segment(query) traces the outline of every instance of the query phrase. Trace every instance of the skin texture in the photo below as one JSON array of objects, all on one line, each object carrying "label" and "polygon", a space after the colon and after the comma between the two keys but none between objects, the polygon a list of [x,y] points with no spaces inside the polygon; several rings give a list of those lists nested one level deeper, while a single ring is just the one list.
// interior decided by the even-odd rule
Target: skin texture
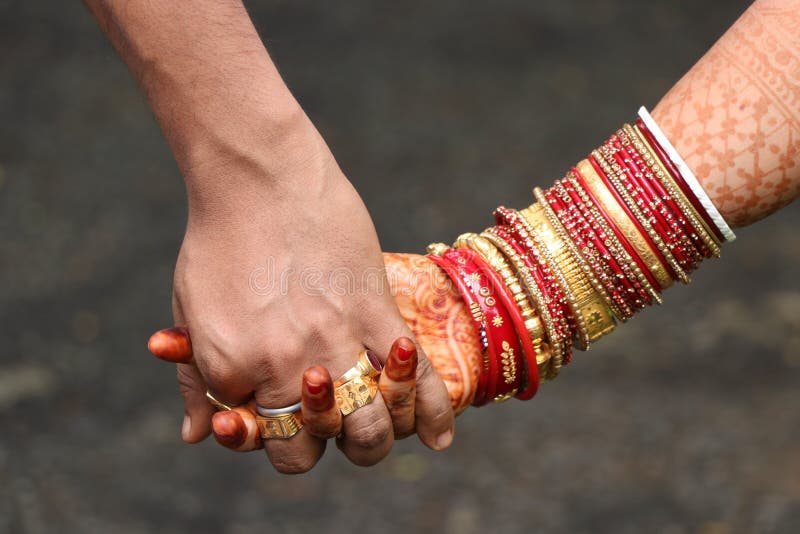
[{"label": "skin texture", "polygon": [[[372,349],[384,363],[395,339],[412,335],[388,292],[380,290],[384,269],[380,246],[370,217],[359,196],[340,169],[328,147],[281,79],[240,0],[200,0],[187,7],[182,3],[170,2],[86,0],[86,4],[143,89],[185,180],[189,205],[187,227],[174,273],[173,308],[175,323],[191,329],[192,361],[178,364],[178,377],[187,410],[181,434],[186,442],[199,442],[210,434],[212,412],[204,396],[206,388],[228,406],[251,401],[272,409],[293,404],[301,398],[302,370],[320,364],[337,377],[353,366],[361,349]],[[393,445],[395,423],[381,397],[343,420],[341,450],[355,463],[366,466],[382,459]],[[455,422],[444,385],[420,351],[415,395],[416,431],[423,442],[434,450],[448,446]],[[263,445],[272,464],[281,472],[294,473],[310,470],[325,449],[325,441],[306,432],[291,440],[271,440]],[[227,428],[219,432],[236,443],[239,435]]]},{"label": "skin texture", "polygon": [[674,86],[653,111],[653,116],[695,173],[726,220],[731,225],[744,226],[757,221],[793,201],[800,193],[800,32],[800,3],[796,0],[761,0],[753,4],[734,25],[682,79]]},{"label": "skin texture", "polygon": [[[703,58],[678,82],[653,111],[653,116],[695,173],[724,217],[734,226],[743,226],[759,220],[795,199],[800,191],[800,131],[800,0],[762,0],[755,3]],[[474,395],[481,358],[479,342],[471,324],[471,317],[456,289],[445,283],[445,275],[429,260],[419,255],[386,253],[384,259],[390,289],[403,318],[447,387],[451,404],[456,413],[463,411]],[[252,414],[245,407],[235,409],[242,417],[213,423],[215,432],[224,436],[220,441],[227,446],[245,439],[247,444],[237,450],[258,447],[258,438],[252,432]],[[391,355],[383,376],[402,384],[402,365],[395,366]],[[316,385],[328,383],[329,379],[319,368],[303,379]],[[325,412],[330,404],[316,405],[304,395],[303,411]],[[334,414],[328,413],[331,425],[319,424],[321,435],[330,436],[336,423]],[[409,427],[396,424],[404,418],[395,414],[394,432],[399,436],[405,435]],[[168,343],[155,341],[154,347],[173,347]],[[409,380],[399,389],[410,392]],[[389,396],[382,378],[382,394]]]}]

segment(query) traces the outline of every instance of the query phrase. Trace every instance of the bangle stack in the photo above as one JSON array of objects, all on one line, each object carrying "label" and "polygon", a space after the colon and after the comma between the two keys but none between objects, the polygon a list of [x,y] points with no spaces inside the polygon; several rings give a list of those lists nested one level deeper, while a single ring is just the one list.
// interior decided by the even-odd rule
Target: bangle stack
[{"label": "bangle stack", "polygon": [[495,212],[496,225],[479,234],[462,234],[451,247],[437,242],[428,247],[429,256],[453,280],[472,314],[485,356],[473,405],[479,406],[515,397],[523,400],[533,398],[542,379],[553,379],[571,359],[573,347],[582,350],[645,307],[661,303],[661,292],[677,281],[689,283],[689,275],[705,259],[720,256],[720,244],[736,238],[689,169],[643,107],[634,126],[626,124],[546,191],[534,189],[535,203],[520,211],[499,207]]}]

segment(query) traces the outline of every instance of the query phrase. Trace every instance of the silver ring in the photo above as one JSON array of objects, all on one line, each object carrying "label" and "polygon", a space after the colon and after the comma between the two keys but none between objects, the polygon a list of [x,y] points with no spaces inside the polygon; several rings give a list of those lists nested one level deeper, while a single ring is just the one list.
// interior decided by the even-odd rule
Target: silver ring
[{"label": "silver ring", "polygon": [[272,409],[266,408],[256,404],[256,410],[259,415],[266,417],[272,417],[296,412],[301,409],[301,401],[298,402],[289,406],[281,408]]}]

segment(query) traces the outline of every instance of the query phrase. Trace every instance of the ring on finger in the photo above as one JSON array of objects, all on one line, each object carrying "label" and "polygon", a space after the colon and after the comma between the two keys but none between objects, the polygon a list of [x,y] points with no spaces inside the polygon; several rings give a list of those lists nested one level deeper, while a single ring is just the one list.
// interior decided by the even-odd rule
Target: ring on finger
[{"label": "ring on finger", "polygon": [[382,367],[379,359],[370,351],[364,350],[359,353],[357,363],[334,382],[334,395],[342,415],[346,416],[373,401],[378,390],[378,380]]},{"label": "ring on finger", "polygon": [[303,425],[303,419],[301,409],[301,401],[286,407],[271,409],[256,404],[256,422],[262,439],[289,439],[299,432]]},{"label": "ring on finger", "polygon": [[206,390],[206,397],[212,405],[218,410],[227,411],[231,411],[233,408],[233,406],[230,406],[220,401],[212,395],[210,391]]}]

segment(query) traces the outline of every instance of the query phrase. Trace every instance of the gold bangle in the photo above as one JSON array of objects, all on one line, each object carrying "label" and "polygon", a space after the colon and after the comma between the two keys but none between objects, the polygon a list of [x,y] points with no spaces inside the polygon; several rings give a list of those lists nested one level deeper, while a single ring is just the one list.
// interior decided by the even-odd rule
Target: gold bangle
[{"label": "gold bangle", "polygon": [[[580,198],[585,208],[591,215],[597,225],[606,237],[605,245],[618,263],[628,279],[632,281],[636,280],[647,294],[651,301],[658,304],[662,303],[661,296],[645,275],[638,263],[621,243],[611,228],[609,223],[602,214],[589,196],[583,186],[572,173],[568,173],[565,177],[570,183]],[[624,322],[635,313],[626,306],[626,310],[630,312],[627,316],[618,318]],[[580,173],[580,163],[577,167]],[[588,169],[593,170],[590,164]],[[589,177],[583,176],[588,181]]]},{"label": "gold bangle", "polygon": [[[505,280],[507,275],[513,276],[513,271],[499,249],[489,240],[474,233],[467,233],[459,236],[454,244],[455,247],[466,247],[474,251],[494,270]],[[526,326],[536,348],[535,340],[539,339],[539,345],[544,345],[542,339],[541,326],[543,322],[545,331],[549,339],[554,339],[556,332],[552,319],[540,299],[541,295],[537,288],[538,294],[529,295],[539,312],[540,320],[536,317],[529,318],[526,322]],[[537,366],[540,370],[540,377],[545,378],[551,374],[548,370],[552,358],[544,356],[553,354],[548,350],[537,351]]]},{"label": "gold bangle", "polygon": [[[504,254],[507,260],[511,262],[522,279],[529,298],[535,302],[541,302],[541,292],[526,267],[524,262],[512,247],[498,236],[489,232],[484,232],[479,236],[489,241]],[[545,334],[541,318],[535,314],[524,322],[534,348],[540,377],[547,377],[549,373],[549,354],[542,350]]]},{"label": "gold bangle", "polygon": [[632,144],[640,154],[642,158],[653,173],[682,211],[699,237],[715,257],[720,257],[721,253],[720,244],[717,238],[677,184],[661,160],[652,148],[638,127],[625,124],[623,129]]},{"label": "gold bangle", "polygon": [[[551,250],[557,262],[565,274],[566,281],[573,293],[577,307],[577,315],[583,320],[577,324],[583,325],[587,350],[590,343],[609,333],[615,329],[616,325],[613,314],[582,268],[578,258],[582,258],[564,229],[540,188],[535,188],[534,193],[541,208],[538,224],[541,229],[548,228],[540,233]],[[537,227],[533,220],[529,219],[535,230]],[[548,233],[553,239],[547,239]],[[531,209],[530,214],[536,216]]]},{"label": "gold bangle", "polygon": [[[550,269],[558,284],[563,288],[565,283],[561,274],[556,268],[554,260],[550,255],[541,241],[540,236],[537,235],[525,217],[521,216],[518,212],[513,211],[518,217],[519,227],[517,229],[523,241],[530,241],[531,246],[535,246],[539,253]],[[557,336],[549,335],[550,344],[553,349],[553,356],[551,366],[551,373],[554,378],[562,367],[564,350],[572,340],[568,337],[561,339]],[[558,319],[563,332],[569,333],[570,329],[565,316]],[[546,304],[551,302],[550,296],[542,293],[545,297]],[[565,290],[565,298],[570,299]]]},{"label": "gold bangle", "polygon": [[614,197],[589,161],[585,159],[578,163],[576,167],[594,196],[625,238],[644,262],[663,290],[673,285],[673,280],[655,253],[650,247],[636,226]]},{"label": "gold bangle", "polygon": [[[556,212],[550,205],[545,197],[544,202],[539,200],[543,207],[547,217],[559,238],[567,247],[576,263],[583,272],[584,279],[589,282],[596,292],[603,300],[615,316],[622,316],[623,314],[616,302],[614,302],[610,295],[600,280],[592,269],[588,261],[580,251],[577,245],[571,238],[567,229],[559,218]],[[525,215],[526,210],[521,210],[521,214]],[[534,195],[537,195],[538,187],[534,191]],[[561,186],[560,182],[556,182],[556,186]],[[558,190],[554,190],[554,194],[558,194]]]},{"label": "gold bangle", "polygon": [[593,156],[616,191],[639,224],[656,247],[658,251],[675,274],[676,278],[685,284],[689,283],[689,277],[680,266],[660,236],[653,228],[649,220],[643,214],[630,194],[621,183],[621,177],[625,175],[624,171],[614,159],[609,149],[601,146],[601,149],[592,151]]}]

